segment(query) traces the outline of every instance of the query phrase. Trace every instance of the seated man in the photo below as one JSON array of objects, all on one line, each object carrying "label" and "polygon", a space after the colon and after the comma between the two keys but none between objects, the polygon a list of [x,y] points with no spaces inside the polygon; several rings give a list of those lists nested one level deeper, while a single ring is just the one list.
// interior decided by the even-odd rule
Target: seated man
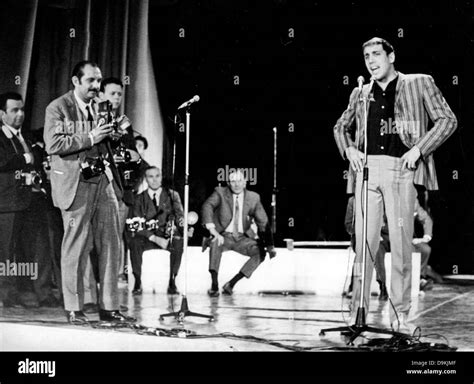
[{"label": "seated man", "polygon": [[[265,258],[265,244],[272,259],[276,254],[273,244],[273,240],[267,215],[260,201],[260,197],[257,193],[246,190],[246,180],[241,170],[237,170],[229,175],[229,187],[217,187],[213,193],[205,202],[202,207],[203,222],[213,238],[210,244],[210,256],[209,271],[213,282],[208,292],[208,296],[215,297],[219,296],[218,279],[218,274],[222,253],[231,250],[250,257],[238,273],[228,282],[223,287],[223,294],[232,295],[234,285],[244,277],[249,278]],[[256,241],[256,235],[251,228],[253,218],[258,228],[259,239]]]},{"label": "seated man", "polygon": [[[168,290],[168,294],[177,294],[178,292],[175,281],[181,262],[183,250],[183,241],[182,234],[177,231],[173,221],[176,221],[182,228],[183,224],[183,209],[180,198],[178,193],[170,189],[162,188],[162,177],[161,170],[155,166],[149,166],[145,172],[145,176],[148,186],[146,190],[136,196],[133,207],[128,217],[135,217],[144,218],[147,222],[151,220],[158,220],[156,228],[144,228],[135,232],[131,238],[130,245],[130,256],[135,283],[132,294],[141,294],[141,279],[142,255],[144,251],[152,249],[166,249],[170,251],[170,276]],[[171,232],[174,232],[171,241]]]}]

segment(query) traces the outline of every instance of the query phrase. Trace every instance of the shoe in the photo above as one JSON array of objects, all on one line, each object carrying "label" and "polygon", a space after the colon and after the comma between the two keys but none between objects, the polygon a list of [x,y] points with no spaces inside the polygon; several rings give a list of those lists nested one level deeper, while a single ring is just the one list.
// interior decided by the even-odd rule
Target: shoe
[{"label": "shoe", "polygon": [[141,295],[142,293],[142,289],[140,288],[135,288],[134,290],[133,288],[132,295]]},{"label": "shoe", "polygon": [[111,311],[100,309],[99,312],[99,317],[101,321],[112,322],[116,323],[135,322],[136,318],[123,315],[120,311],[117,310]]},{"label": "shoe", "polygon": [[428,278],[421,278],[420,281],[420,288],[419,286],[420,291],[426,291],[432,289],[434,283],[432,279]]},{"label": "shoe", "polygon": [[428,264],[426,271],[426,275],[430,278],[436,283],[438,284],[442,284],[444,281],[443,277],[430,266]]},{"label": "shoe", "polygon": [[169,285],[167,290],[167,294],[171,295],[175,295],[179,294],[179,291],[178,291],[176,286]]},{"label": "shoe", "polygon": [[391,324],[391,327],[393,331],[410,335],[413,335],[414,331],[415,331],[416,327],[415,325],[408,321],[407,316],[406,314],[402,313],[398,315],[398,320],[394,320]]},{"label": "shoe", "polygon": [[350,299],[352,298],[352,291],[345,291],[342,293],[342,297]]},{"label": "shoe", "polygon": [[222,293],[225,295],[231,295],[233,294],[233,290],[232,286],[228,283],[227,283],[223,286]]},{"label": "shoe", "polygon": [[62,305],[60,301],[56,297],[51,295],[52,296],[49,296],[45,299],[39,302],[39,306],[41,307],[54,308],[61,307]]},{"label": "shoe", "polygon": [[119,277],[119,282],[128,283],[128,276],[124,273],[122,274],[120,274]]},{"label": "shoe", "polygon": [[210,297],[218,297],[219,295],[219,290],[217,289],[215,290],[211,288],[207,292]]},{"label": "shoe", "polygon": [[379,283],[380,289],[379,300],[385,301],[388,300],[388,294],[387,289],[385,283]]},{"label": "shoe", "polygon": [[88,324],[89,320],[85,314],[81,311],[66,311],[66,316],[69,323],[75,325],[81,325]]},{"label": "shoe", "polygon": [[94,313],[98,313],[99,309],[99,305],[95,303],[86,303],[85,305],[84,303],[83,312],[86,313],[90,314]]}]

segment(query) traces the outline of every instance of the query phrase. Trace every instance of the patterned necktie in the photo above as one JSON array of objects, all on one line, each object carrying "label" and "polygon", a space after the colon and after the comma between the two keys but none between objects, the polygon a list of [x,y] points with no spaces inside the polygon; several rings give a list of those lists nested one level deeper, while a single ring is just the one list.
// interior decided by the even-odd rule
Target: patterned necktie
[{"label": "patterned necktie", "polygon": [[239,201],[238,197],[236,194],[235,203],[235,211],[233,221],[233,231],[232,233],[234,238],[237,238],[239,233],[238,228],[239,230],[239,220],[240,216]]}]

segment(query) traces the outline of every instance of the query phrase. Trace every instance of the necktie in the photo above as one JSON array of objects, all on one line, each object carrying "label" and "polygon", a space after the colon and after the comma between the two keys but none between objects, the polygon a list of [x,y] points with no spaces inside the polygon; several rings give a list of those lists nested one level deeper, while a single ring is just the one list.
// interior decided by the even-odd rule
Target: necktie
[{"label": "necktie", "polygon": [[90,106],[88,105],[86,106],[87,116],[87,121],[94,121],[94,119],[90,109]]},{"label": "necktie", "polygon": [[236,196],[235,201],[235,211],[233,219],[233,231],[232,233],[235,239],[236,238],[238,237],[239,230],[238,232],[239,226],[239,220],[240,216],[239,201],[238,196]]},{"label": "necktie", "polygon": [[28,147],[28,146],[22,136],[20,132],[18,132],[17,137],[21,144],[23,148],[24,152],[29,154],[31,158],[31,164],[35,163],[34,162],[34,158],[33,155]]},{"label": "necktie", "polygon": [[155,192],[153,195],[153,200],[152,198],[155,208],[159,209],[158,208],[158,203],[156,197],[157,194]]}]

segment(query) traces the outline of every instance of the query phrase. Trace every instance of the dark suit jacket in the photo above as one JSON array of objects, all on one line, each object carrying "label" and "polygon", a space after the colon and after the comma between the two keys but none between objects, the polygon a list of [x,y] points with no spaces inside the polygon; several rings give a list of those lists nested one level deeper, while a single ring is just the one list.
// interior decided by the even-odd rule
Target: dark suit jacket
[{"label": "dark suit jacket", "polygon": [[[415,172],[414,183],[425,186],[429,190],[438,190],[438,185],[434,161],[432,154],[455,130],[457,126],[457,120],[431,76],[423,74],[412,74],[406,75],[399,72],[396,88],[394,112],[398,135],[405,146],[412,148],[415,144],[421,152],[421,161]],[[358,127],[363,127],[362,120],[363,115],[362,106],[359,100],[360,92],[356,87],[351,94],[348,106],[334,127],[334,135],[337,145],[342,157],[345,158],[345,150],[349,145],[363,151],[364,132],[360,128],[360,134],[357,142],[352,141],[350,129],[355,119]],[[354,193],[355,175],[350,166],[347,188],[347,193]],[[364,85],[362,92],[367,94],[369,85]],[[435,124],[429,131],[428,125],[430,120]]]},{"label": "dark suit jacket", "polygon": [[[31,188],[22,188],[20,179],[16,176],[20,170],[31,170],[32,166],[26,164],[23,147],[17,137],[15,137],[7,127],[2,126],[0,132],[0,212],[11,212],[24,210],[30,205],[31,199]],[[24,134],[22,134],[29,147],[31,146]]]},{"label": "dark suit jacket", "polygon": [[[51,102],[46,109],[46,113],[44,129],[44,138],[47,153],[51,155],[51,176],[52,196],[55,206],[65,210],[71,206],[74,200],[77,190],[80,178],[81,168],[80,164],[85,160],[87,150],[91,148],[91,141],[88,135],[90,128],[86,125],[81,112],[74,96],[73,91],[69,92]],[[111,168],[115,181],[121,190],[121,183],[118,171],[112,158],[110,158]],[[121,193],[118,193],[117,199],[122,199]],[[107,142],[109,153],[111,152],[110,146]]]},{"label": "dark suit jacket", "polygon": [[147,220],[156,219],[159,221],[159,228],[151,231],[145,229],[136,233],[138,235],[148,238],[152,235],[156,235],[163,237],[166,231],[167,223],[170,215],[174,215],[176,224],[184,215],[184,213],[179,194],[175,191],[171,190],[167,190],[163,188],[161,192],[158,204],[159,205],[158,210],[148,194],[148,190],[146,190],[136,196],[133,207],[128,217],[141,217]]},{"label": "dark suit jacket", "polygon": [[[204,203],[202,207],[202,220],[203,224],[213,223],[216,227],[217,232],[222,233],[229,225],[232,220],[233,210],[233,198],[231,190],[227,187],[216,187],[213,193]],[[251,228],[252,220],[254,220],[258,228],[259,236],[264,240],[266,245],[273,245],[273,240],[271,234],[268,217],[261,203],[259,193],[244,189],[244,202],[242,215],[243,221],[243,229],[246,235],[251,238],[256,238]]]}]

